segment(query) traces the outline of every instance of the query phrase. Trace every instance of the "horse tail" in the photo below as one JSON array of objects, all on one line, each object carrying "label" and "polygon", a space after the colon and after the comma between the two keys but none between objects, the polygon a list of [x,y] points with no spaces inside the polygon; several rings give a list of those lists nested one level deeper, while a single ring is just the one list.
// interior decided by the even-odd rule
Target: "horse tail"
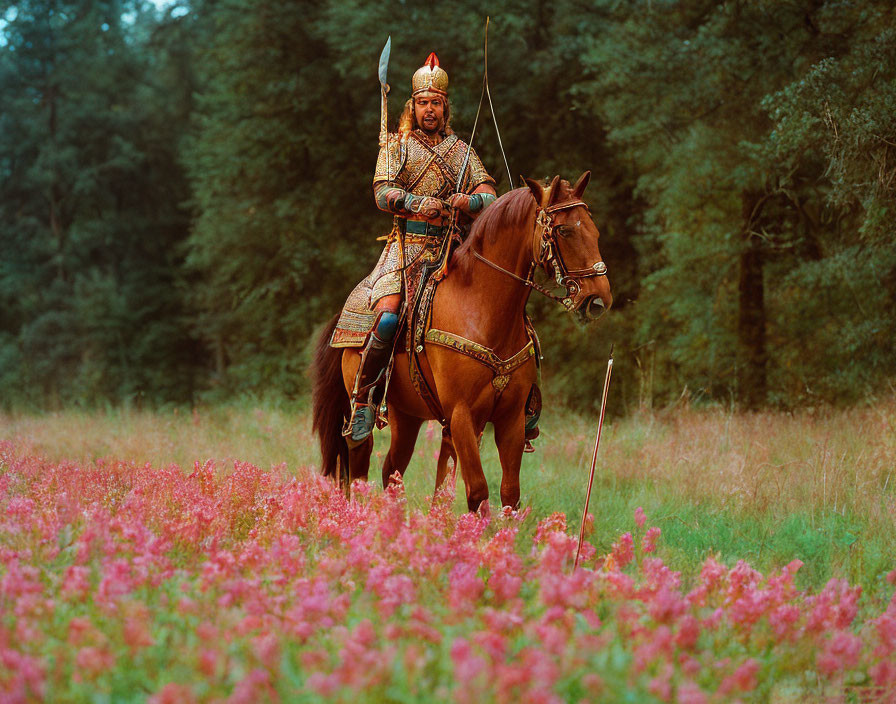
[{"label": "horse tail", "polygon": [[348,470],[348,447],[345,439],[342,435],[342,427],[350,412],[349,398],[344,389],[341,363],[343,350],[329,346],[329,341],[339,318],[337,314],[326,326],[318,338],[310,371],[312,379],[312,428],[319,436],[322,459],[321,470],[324,476],[337,478]]}]

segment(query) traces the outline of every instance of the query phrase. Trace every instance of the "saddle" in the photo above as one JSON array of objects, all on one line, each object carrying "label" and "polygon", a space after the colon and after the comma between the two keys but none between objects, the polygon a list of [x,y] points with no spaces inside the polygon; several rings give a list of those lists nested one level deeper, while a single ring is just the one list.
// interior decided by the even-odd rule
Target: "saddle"
[{"label": "saddle", "polygon": [[[541,347],[534,327],[527,315],[525,321],[528,340],[523,349],[506,359],[500,358],[491,348],[451,332],[433,328],[431,324],[433,299],[441,278],[433,275],[438,271],[444,271],[452,244],[458,241],[452,237],[452,241],[446,240],[445,249],[436,261],[426,265],[418,286],[406,303],[401,327],[396,336],[397,341],[403,339],[409,360],[409,374],[414,389],[443,427],[443,435],[450,435],[449,425],[436,393],[429,383],[422,369],[420,358],[427,344],[443,346],[475,359],[493,372],[492,385],[498,399],[508,384],[512,373],[534,357],[540,374]],[[384,427],[388,422],[384,393],[377,417],[378,427]],[[390,363],[387,373],[385,385],[387,391],[393,368]]]}]

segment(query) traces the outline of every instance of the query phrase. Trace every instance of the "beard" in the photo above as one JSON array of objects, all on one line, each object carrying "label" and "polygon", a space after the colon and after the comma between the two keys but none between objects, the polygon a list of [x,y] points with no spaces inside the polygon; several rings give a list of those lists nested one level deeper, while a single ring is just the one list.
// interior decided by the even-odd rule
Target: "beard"
[{"label": "beard", "polygon": [[423,120],[417,120],[418,127],[428,135],[433,136],[444,132],[445,125],[445,121],[444,117],[440,118],[437,117],[433,120],[427,121],[425,115]]}]

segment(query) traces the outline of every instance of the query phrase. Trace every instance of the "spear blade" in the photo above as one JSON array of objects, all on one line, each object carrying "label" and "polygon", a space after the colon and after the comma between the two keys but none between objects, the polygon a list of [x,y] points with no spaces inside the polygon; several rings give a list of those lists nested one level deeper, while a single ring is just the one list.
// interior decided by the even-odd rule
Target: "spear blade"
[{"label": "spear blade", "polygon": [[387,39],[387,40],[382,50],[379,60],[378,75],[380,84],[386,92],[388,92],[387,77],[387,71],[391,50],[391,34]]}]

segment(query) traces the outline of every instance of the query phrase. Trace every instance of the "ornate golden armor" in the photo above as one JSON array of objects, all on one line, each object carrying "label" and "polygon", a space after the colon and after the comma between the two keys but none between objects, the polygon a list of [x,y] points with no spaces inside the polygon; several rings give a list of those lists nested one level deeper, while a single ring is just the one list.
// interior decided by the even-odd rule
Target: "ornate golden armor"
[{"label": "ornate golden armor", "polygon": [[[436,145],[431,145],[417,132],[412,132],[403,146],[397,135],[392,135],[388,146],[380,149],[373,180],[374,184],[388,181],[415,195],[436,197],[444,200],[456,190],[456,182],[467,151],[467,144],[452,133]],[[494,180],[488,174],[476,153],[472,149],[466,172],[466,177],[461,192],[470,192],[483,183],[494,184]]]},{"label": "ornate golden armor", "polygon": [[[413,195],[436,197],[444,200],[457,190],[456,183],[467,149],[467,144],[452,134],[435,145],[430,145],[422,134],[415,132],[410,134],[406,145],[401,145],[398,135],[390,135],[389,146],[380,149],[373,181],[374,185],[385,182],[391,183]],[[376,317],[373,308],[382,297],[402,292],[400,247],[398,237],[404,218],[395,217],[392,231],[387,235],[387,243],[373,271],[355,287],[346,302],[331,343],[335,347],[359,347],[365,344]],[[415,290],[424,264],[436,260],[443,235],[419,235],[408,232],[404,236],[404,261],[407,268],[407,283],[410,294]],[[495,184],[475,152],[471,150],[462,191],[468,193],[483,183]]]},{"label": "ornate golden armor", "polygon": [[[449,114],[448,99],[448,74],[439,65],[437,56],[432,52],[422,67],[416,71],[411,81],[412,98],[406,105],[398,133],[389,134],[379,152],[373,180],[374,190],[387,185],[407,194],[406,201],[411,201],[413,197],[431,197],[446,201],[453,192],[470,193],[483,183],[495,184],[483,166],[475,151],[471,150],[463,181],[459,189],[457,181],[469,147],[445,125],[440,143],[431,144],[423,130],[413,129],[413,96],[436,94],[444,97],[446,121]],[[448,234],[444,228],[430,226],[414,218],[415,210],[408,205],[408,210],[389,210],[402,213],[395,216],[391,232],[386,237],[386,245],[375,268],[349,295],[331,341],[333,347],[360,347],[366,343],[377,316],[374,310],[376,303],[385,296],[400,293],[411,299],[416,290],[425,264],[436,260],[443,240]],[[406,288],[403,292],[402,267]]]}]

